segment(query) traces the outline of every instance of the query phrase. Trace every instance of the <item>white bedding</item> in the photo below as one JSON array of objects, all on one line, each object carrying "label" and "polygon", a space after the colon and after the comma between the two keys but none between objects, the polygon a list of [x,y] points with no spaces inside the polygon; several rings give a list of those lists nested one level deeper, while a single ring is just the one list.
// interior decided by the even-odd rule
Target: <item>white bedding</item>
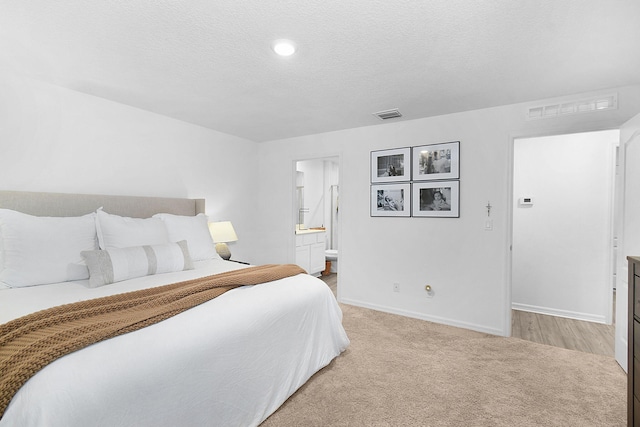
[{"label": "white bedding", "polygon": [[[332,293],[325,283],[309,275],[303,274],[264,284],[233,289],[213,300],[149,327],[95,344],[54,361],[29,380],[16,394],[0,422],[0,426],[255,426],[263,421],[316,372],[345,350],[350,343],[341,324],[342,313]],[[240,264],[219,260],[196,263],[196,269],[139,278],[91,289],[82,281],[13,289],[0,289],[0,323],[51,306],[190,279],[244,267]]]}]

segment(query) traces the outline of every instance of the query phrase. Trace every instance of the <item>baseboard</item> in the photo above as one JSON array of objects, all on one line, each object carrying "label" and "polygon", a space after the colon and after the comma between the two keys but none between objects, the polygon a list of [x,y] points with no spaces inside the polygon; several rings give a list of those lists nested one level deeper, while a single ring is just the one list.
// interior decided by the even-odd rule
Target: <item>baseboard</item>
[{"label": "baseboard", "polygon": [[383,306],[346,298],[340,298],[338,302],[350,305],[403,316],[428,321],[435,323],[467,329],[498,336],[506,336],[505,331],[480,325],[464,322],[454,320],[437,316],[427,315],[421,313],[405,310],[398,309],[391,307]]},{"label": "baseboard", "polygon": [[577,320],[588,321],[597,323],[606,324],[606,317],[604,316],[596,315],[585,313],[562,310],[517,303],[512,303],[512,309],[522,311],[531,312],[539,314],[568,318]]}]

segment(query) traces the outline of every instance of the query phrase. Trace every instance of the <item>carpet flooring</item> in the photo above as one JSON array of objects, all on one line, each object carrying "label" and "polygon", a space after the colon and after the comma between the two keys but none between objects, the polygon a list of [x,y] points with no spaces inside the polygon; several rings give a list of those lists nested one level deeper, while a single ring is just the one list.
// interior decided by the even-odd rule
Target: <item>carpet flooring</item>
[{"label": "carpet flooring", "polygon": [[512,338],[504,338],[347,305],[341,305],[344,315],[343,324],[352,343],[347,350],[314,376],[263,423],[260,427],[339,426],[422,426],[428,427],[505,426],[554,426],[571,427],[600,426],[613,427],[626,425],[626,375],[612,357],[579,352]]}]

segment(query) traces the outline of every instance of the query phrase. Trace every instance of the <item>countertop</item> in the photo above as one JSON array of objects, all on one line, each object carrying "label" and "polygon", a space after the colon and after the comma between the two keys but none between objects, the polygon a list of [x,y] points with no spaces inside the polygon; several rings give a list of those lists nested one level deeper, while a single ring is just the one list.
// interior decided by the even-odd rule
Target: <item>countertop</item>
[{"label": "countertop", "polygon": [[296,228],[295,233],[297,235],[304,234],[308,234],[325,232],[327,230],[324,228],[316,228],[302,229]]}]

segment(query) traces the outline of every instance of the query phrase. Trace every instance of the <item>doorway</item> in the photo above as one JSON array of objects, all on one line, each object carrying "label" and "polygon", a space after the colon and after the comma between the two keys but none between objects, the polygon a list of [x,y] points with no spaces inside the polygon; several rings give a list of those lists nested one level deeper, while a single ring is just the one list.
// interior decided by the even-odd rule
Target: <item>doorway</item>
[{"label": "doorway", "polygon": [[[295,197],[294,201],[296,233],[305,233],[309,230],[322,230],[322,237],[315,240],[322,241],[321,249],[322,263],[324,267],[320,276],[334,285],[332,289],[336,293],[340,254],[339,250],[340,232],[340,194],[340,159],[338,155],[296,160],[294,164]],[[320,271],[314,271],[314,275],[319,275]],[[312,250],[311,256],[315,256]],[[296,252],[300,248],[296,247]]]},{"label": "doorway", "polygon": [[[511,301],[513,310],[536,315],[525,318],[532,319],[542,316],[580,321],[606,326],[612,324],[615,280],[613,236],[615,175],[615,148],[619,139],[619,130],[612,130],[531,138],[514,138],[511,276]],[[569,329],[565,322],[541,321],[539,327],[559,323],[564,325],[560,329]],[[522,316],[512,316],[512,337],[519,332],[513,322]]]}]

